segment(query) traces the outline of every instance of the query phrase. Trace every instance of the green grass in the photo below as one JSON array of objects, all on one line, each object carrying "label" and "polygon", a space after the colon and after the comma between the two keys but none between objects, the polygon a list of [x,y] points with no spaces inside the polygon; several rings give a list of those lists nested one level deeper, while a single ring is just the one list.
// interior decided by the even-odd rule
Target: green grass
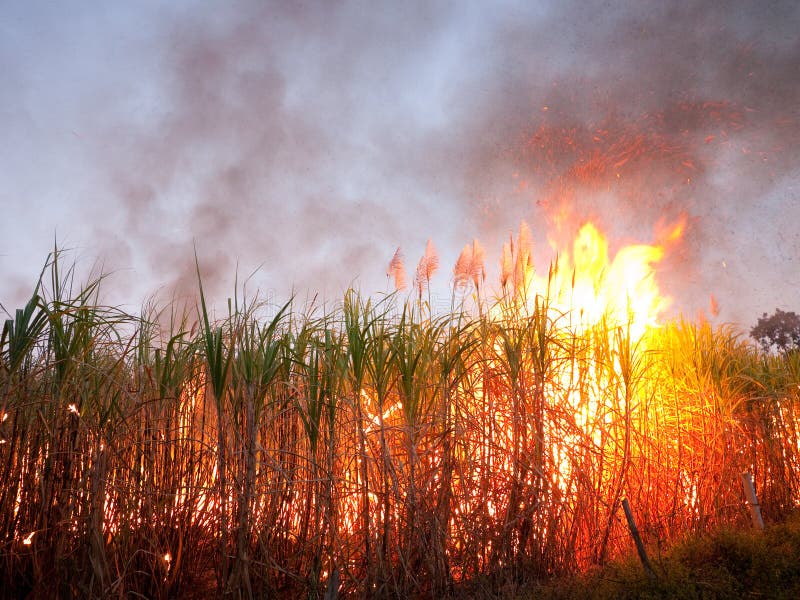
[{"label": "green grass", "polygon": [[657,577],[655,581],[648,578],[637,558],[633,555],[576,577],[559,579],[544,583],[530,583],[527,591],[506,596],[522,600],[530,599],[555,600],[574,598],[599,600],[634,599],[704,599],[735,600],[746,598],[794,599],[800,597],[800,513],[795,513],[783,522],[769,525],[762,533],[748,528],[736,529],[726,527],[698,536],[689,536],[653,559]]}]

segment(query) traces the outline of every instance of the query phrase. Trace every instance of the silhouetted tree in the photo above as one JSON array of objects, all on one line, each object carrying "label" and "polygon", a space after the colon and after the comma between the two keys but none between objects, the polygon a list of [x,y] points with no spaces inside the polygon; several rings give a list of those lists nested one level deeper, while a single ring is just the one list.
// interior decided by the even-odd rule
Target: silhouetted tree
[{"label": "silhouetted tree", "polygon": [[769,351],[774,347],[781,351],[785,351],[793,349],[800,348],[800,317],[794,312],[786,312],[777,308],[772,316],[764,313],[755,326],[750,330],[750,334],[762,347],[765,351]]}]

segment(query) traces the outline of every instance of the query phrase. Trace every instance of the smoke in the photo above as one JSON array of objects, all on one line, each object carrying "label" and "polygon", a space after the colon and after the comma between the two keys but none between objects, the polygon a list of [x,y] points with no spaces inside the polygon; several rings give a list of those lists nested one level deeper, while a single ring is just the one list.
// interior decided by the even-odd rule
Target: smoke
[{"label": "smoke", "polygon": [[686,216],[686,240],[663,265],[664,286],[688,313],[703,305],[711,292],[719,299],[723,319],[746,321],[778,301],[753,289],[785,290],[784,306],[797,299],[785,284],[797,267],[800,240],[793,223],[800,222],[796,159],[800,145],[800,40],[795,33],[800,11],[796,2],[651,2],[635,3],[507,3],[493,11],[483,4],[375,3],[237,3],[169,18],[159,31],[153,52],[160,78],[144,116],[109,118],[96,165],[107,179],[111,206],[96,235],[111,257],[136,264],[137,277],[153,275],[156,284],[188,293],[195,289],[195,247],[207,289],[227,294],[237,267],[247,272],[261,265],[255,282],[282,295],[293,287],[336,292],[355,282],[370,290],[383,283],[384,267],[399,243],[412,262],[430,236],[442,250],[442,263],[454,264],[460,246],[477,236],[487,248],[489,261],[498,261],[503,238],[525,218],[531,225],[536,254],[552,239],[569,238],[586,219],[598,221],[617,243],[651,240],[654,229]]},{"label": "smoke", "polygon": [[[193,251],[196,247],[205,287],[224,294],[240,261],[244,270],[261,264],[260,280],[284,293],[297,286],[339,291],[363,272],[379,271],[388,249],[417,225],[402,215],[422,206],[422,193],[412,175],[385,154],[393,143],[408,146],[403,118],[391,119],[393,90],[383,89],[383,78],[398,76],[386,71],[405,60],[416,39],[413,26],[401,22],[424,17],[424,11],[393,14],[401,9],[365,15],[355,5],[336,8],[323,4],[305,9],[259,5],[240,4],[224,13],[170,24],[164,30],[158,55],[164,71],[157,111],[143,123],[111,122],[107,137],[116,143],[104,145],[99,167],[109,176],[112,195],[123,215],[119,228],[124,235],[106,250],[127,257],[130,245],[144,251],[141,268],[154,274],[166,289],[191,294],[197,287]],[[101,223],[97,235],[107,237],[108,222]]]},{"label": "smoke", "polygon": [[[509,213],[530,219],[536,240],[574,233],[586,218],[598,221],[614,240],[651,239],[653,227],[687,215],[688,227],[684,244],[662,266],[663,287],[678,298],[678,309],[690,311],[703,306],[711,291],[721,299],[723,318],[744,321],[752,317],[759,302],[797,302],[800,298],[780,282],[796,271],[800,239],[789,223],[800,218],[796,185],[785,185],[797,177],[796,157],[800,148],[800,41],[792,31],[800,13],[795,3],[648,3],[629,8],[570,6],[556,9],[536,24],[519,16],[498,29],[488,47],[493,90],[473,112],[491,118],[473,121],[471,137],[482,142],[472,157],[472,172],[481,174],[469,183],[489,199],[475,207],[479,220],[502,228]],[[517,182],[498,192],[495,181]],[[767,289],[788,292],[777,297]]]}]

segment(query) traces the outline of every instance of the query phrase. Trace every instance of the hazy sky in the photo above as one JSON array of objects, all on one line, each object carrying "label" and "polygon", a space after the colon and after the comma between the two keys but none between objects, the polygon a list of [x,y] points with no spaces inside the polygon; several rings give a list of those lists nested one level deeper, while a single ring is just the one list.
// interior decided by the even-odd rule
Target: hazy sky
[{"label": "hazy sky", "polygon": [[411,272],[431,237],[442,258],[436,291],[443,296],[460,248],[477,236],[486,248],[492,282],[502,243],[524,218],[532,229],[537,267],[546,269],[551,256],[549,240],[568,239],[589,218],[610,234],[611,246],[653,240],[658,227],[686,216],[686,234],[660,267],[661,289],[676,300],[673,308],[694,317],[713,293],[721,307],[720,319],[751,324],[762,311],[800,308],[800,5],[796,1],[700,2],[210,2],[173,0],[169,2],[3,2],[0,23],[0,170],[0,302],[13,309],[30,290],[55,239],[87,270],[98,261],[111,273],[106,295],[133,310],[150,292],[194,289],[194,242],[208,287],[221,298],[232,293],[238,263],[240,278],[259,268],[250,285],[276,297],[319,292],[332,298],[352,284],[367,292],[387,290],[386,266],[399,245]]}]

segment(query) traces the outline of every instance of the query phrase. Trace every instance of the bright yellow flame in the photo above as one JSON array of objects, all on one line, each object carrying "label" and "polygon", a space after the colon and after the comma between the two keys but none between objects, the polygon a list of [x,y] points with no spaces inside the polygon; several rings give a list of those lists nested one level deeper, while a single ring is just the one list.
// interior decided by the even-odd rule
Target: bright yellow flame
[{"label": "bright yellow flame", "polygon": [[[631,340],[639,340],[648,327],[657,326],[660,314],[668,307],[669,299],[661,296],[655,277],[654,266],[665,256],[662,246],[640,244],[623,247],[610,260],[607,239],[593,224],[587,223],[580,230],[574,241],[572,252],[561,253],[547,277],[535,276],[531,282],[532,289],[526,290],[525,298],[548,297],[550,308],[560,314],[569,314],[572,323],[581,331],[600,323],[604,317],[611,326],[629,326]],[[670,238],[680,235],[680,225],[670,233]]]},{"label": "bright yellow flame", "polygon": [[[577,335],[593,346],[595,338],[608,352],[612,371],[621,372],[626,347],[643,350],[643,337],[648,328],[656,327],[670,300],[661,295],[656,279],[656,266],[664,257],[666,246],[677,241],[682,232],[683,222],[657,233],[658,245],[639,244],[624,246],[612,255],[606,238],[592,222],[581,227],[570,248],[558,253],[547,272],[541,274],[534,272],[527,226],[522,226],[517,243],[512,240],[504,251],[503,272],[514,274],[500,278],[504,291],[503,301],[491,309],[491,317],[498,320],[521,320],[542,310],[556,331]],[[576,429],[567,431],[544,425],[541,434],[551,443],[553,464],[550,484],[567,494],[575,479],[571,449],[589,443],[599,451],[613,454],[616,450],[603,438],[603,433],[614,427],[615,416],[627,410],[628,397],[607,396],[614,376],[587,362],[580,369],[580,393],[574,384],[575,368],[574,363],[563,363],[548,374],[557,390],[573,390],[560,397],[563,409],[574,414]],[[499,431],[512,432],[515,424],[497,416],[494,422]],[[511,471],[512,463],[490,464],[489,468]],[[498,340],[496,348],[499,356],[503,353],[502,343]],[[492,513],[492,503],[481,500],[488,509]],[[608,338],[604,343],[592,332]],[[510,291],[504,282],[514,280]]]}]

